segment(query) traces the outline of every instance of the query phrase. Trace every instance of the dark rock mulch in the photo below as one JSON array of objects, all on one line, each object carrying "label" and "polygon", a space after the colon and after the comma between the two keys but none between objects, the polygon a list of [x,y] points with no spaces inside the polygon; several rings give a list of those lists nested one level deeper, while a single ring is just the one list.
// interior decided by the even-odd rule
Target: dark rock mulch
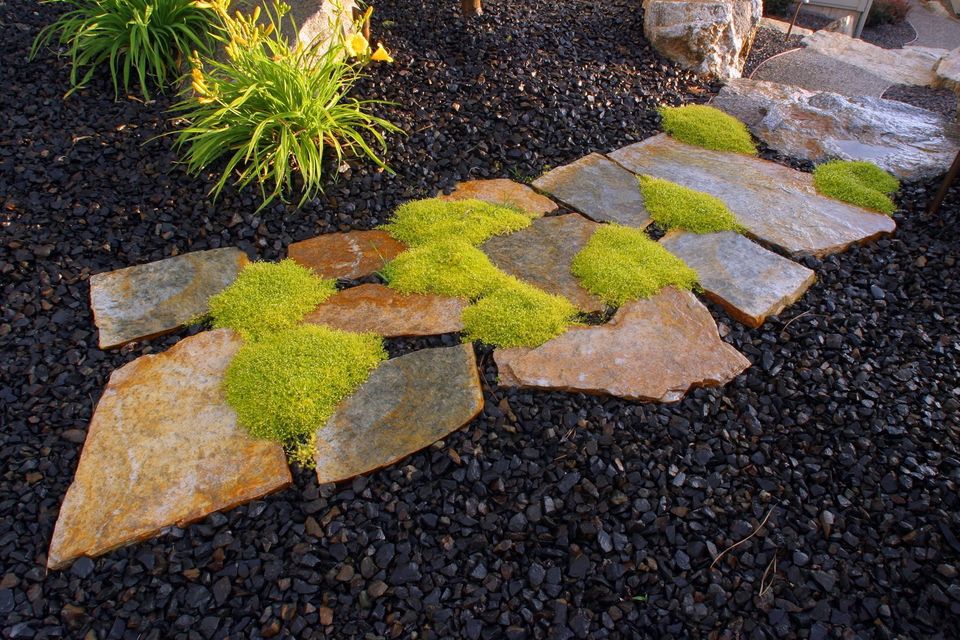
[{"label": "dark rock mulch", "polygon": [[766,60],[781,53],[801,47],[802,37],[792,34],[788,39],[784,33],[775,29],[759,28],[750,50],[742,73],[743,77],[748,77]]},{"label": "dark rock mulch", "polygon": [[957,96],[951,89],[935,89],[930,87],[914,85],[893,85],[884,92],[882,98],[898,101],[941,114],[951,120],[955,118],[957,113]]},{"label": "dark rock mulch", "polygon": [[[367,93],[400,101],[394,116],[413,133],[390,151],[396,178],[356,165],[326,196],[299,212],[277,205],[256,217],[254,195],[229,192],[215,205],[202,196],[210,181],[188,179],[173,164],[162,111],[166,103],[111,102],[106,81],[64,102],[66,68],[46,54],[33,65],[23,60],[32,35],[54,15],[51,7],[12,0],[0,6],[0,62],[6,89],[0,96],[0,268],[2,291],[0,330],[0,634],[14,638],[414,637],[513,638],[696,637],[736,638],[955,637],[960,633],[960,493],[957,261],[960,188],[954,188],[936,219],[920,212],[936,184],[906,186],[897,236],[823,261],[808,260],[821,279],[802,301],[760,330],[745,330],[714,308],[726,337],[756,365],[729,387],[695,392],[676,406],[640,405],[615,399],[497,389],[490,353],[481,349],[487,403],[482,416],[447,441],[383,471],[336,486],[320,486],[305,472],[288,491],[56,573],[42,567],[57,510],[75,467],[93,407],[111,371],[140,354],[163,350],[188,332],[104,354],[97,348],[87,300],[89,274],[191,250],[236,244],[263,258],[277,258],[289,242],[318,232],[377,224],[400,199],[428,194],[463,177],[531,175],[595,149],[610,149],[652,133],[656,102],[698,99],[705,88],[652,55],[642,42],[636,3],[486,3],[487,15],[469,30],[459,26],[454,4],[405,1],[377,8],[378,18],[396,22],[389,30],[375,26],[400,63],[377,71]],[[390,345],[393,354],[457,339],[446,336]],[[710,567],[713,557],[750,533],[766,517],[768,526]]]},{"label": "dark rock mulch", "polygon": [[908,21],[904,20],[896,24],[884,24],[863,28],[861,35],[861,39],[877,46],[887,49],[894,49],[901,48],[915,40],[918,35],[912,26]]}]

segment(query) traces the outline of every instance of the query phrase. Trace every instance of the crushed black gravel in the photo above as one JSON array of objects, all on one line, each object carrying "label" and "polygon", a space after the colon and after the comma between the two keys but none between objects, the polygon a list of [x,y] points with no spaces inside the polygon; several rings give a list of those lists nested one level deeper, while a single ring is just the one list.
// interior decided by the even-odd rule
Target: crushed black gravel
[{"label": "crushed black gravel", "polygon": [[[201,248],[238,244],[259,257],[276,258],[288,242],[322,231],[375,225],[401,199],[430,193],[460,178],[534,174],[595,149],[611,149],[653,132],[655,102],[699,99],[704,88],[652,55],[642,44],[636,3],[486,3],[487,15],[469,30],[459,26],[454,3],[401,2],[377,7],[377,16],[396,24],[378,32],[400,61],[369,82],[370,93],[403,102],[394,116],[415,133],[392,147],[396,178],[358,166],[324,197],[299,212],[276,205],[257,217],[253,195],[229,193],[214,206],[202,196],[210,181],[189,179],[173,166],[168,140],[150,141],[168,128],[161,103],[111,102],[106,81],[64,102],[66,68],[47,54],[31,65],[23,60],[30,40],[54,10],[22,0],[0,4],[0,69],[6,90],[0,94],[0,266],[2,297],[0,328],[0,634],[13,638],[356,638],[873,637],[950,638],[960,636],[960,500],[957,227],[960,222],[960,188],[953,188],[937,218],[922,214],[936,182],[904,187],[896,237],[809,264],[820,280],[801,302],[759,330],[745,330],[713,308],[727,336],[755,365],[727,388],[698,391],[674,406],[643,405],[607,398],[498,389],[490,354],[481,349],[487,401],[481,417],[446,441],[388,469],[343,484],[318,486],[310,473],[297,472],[295,488],[57,573],[42,567],[59,504],[72,477],[93,407],[111,370],[139,355],[167,348],[187,332],[109,353],[98,351],[87,302],[89,274]],[[389,345],[393,354],[456,340],[445,336]],[[711,567],[711,557],[748,535],[770,513],[766,528]]]},{"label": "crushed black gravel", "polygon": [[766,60],[781,53],[801,47],[802,37],[792,34],[788,39],[784,33],[775,29],[759,28],[750,50],[742,73],[743,77],[748,77]]},{"label": "crushed black gravel", "polygon": [[914,85],[893,85],[883,93],[882,98],[898,101],[941,114],[951,120],[955,118],[957,114],[958,99],[956,93],[949,89],[937,89],[930,87]]},{"label": "crushed black gravel", "polygon": [[862,40],[886,49],[895,49],[900,48],[912,42],[917,38],[917,34],[912,25],[908,21],[904,20],[896,24],[884,24],[864,28],[860,36]]}]

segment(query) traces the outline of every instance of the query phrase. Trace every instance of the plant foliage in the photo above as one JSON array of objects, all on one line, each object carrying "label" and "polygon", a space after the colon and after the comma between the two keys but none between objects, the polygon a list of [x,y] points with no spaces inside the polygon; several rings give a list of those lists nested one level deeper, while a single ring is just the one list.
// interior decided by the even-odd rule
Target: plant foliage
[{"label": "plant foliage", "polygon": [[150,89],[157,86],[161,90],[180,75],[180,67],[192,50],[209,51],[211,25],[215,18],[211,6],[191,0],[44,0],[65,4],[70,8],[52,24],[42,30],[34,42],[30,54],[33,58],[41,46],[54,42],[65,47],[71,63],[69,95],[86,84],[101,65],[108,64],[115,92],[119,95],[120,86],[127,93],[135,82],[145,99],[150,99]]},{"label": "plant foliage", "polygon": [[416,246],[443,239],[456,238],[473,245],[478,245],[493,236],[514,232],[530,225],[530,217],[518,210],[473,199],[453,201],[433,198],[407,202],[396,210],[390,222],[383,227],[392,237],[410,246]]},{"label": "plant foliage", "polygon": [[497,268],[482,251],[460,239],[446,239],[415,247],[401,253],[386,265],[382,273],[390,287],[402,293],[429,293],[475,299],[501,286],[506,275]]},{"label": "plant foliage", "polygon": [[704,105],[691,104],[677,107],[664,106],[660,108],[664,130],[673,137],[683,142],[708,149],[756,155],[757,149],[747,128],[741,121],[715,108]]},{"label": "plant foliage", "polygon": [[464,310],[462,317],[466,332],[465,339],[476,340],[499,347],[535,347],[564,333],[577,314],[575,306],[564,297],[553,295],[509,276],[498,289],[484,296]]},{"label": "plant foliage", "polygon": [[899,180],[870,162],[834,160],[817,166],[813,175],[814,185],[819,193],[851,204],[890,215],[895,211],[896,206],[890,196],[899,189]]},{"label": "plant foliage", "polygon": [[672,182],[644,175],[639,177],[640,188],[645,206],[652,220],[665,229],[675,229],[689,231],[695,233],[712,233],[724,231],[732,231],[743,232],[744,228],[723,201],[709,194],[697,191]]}]

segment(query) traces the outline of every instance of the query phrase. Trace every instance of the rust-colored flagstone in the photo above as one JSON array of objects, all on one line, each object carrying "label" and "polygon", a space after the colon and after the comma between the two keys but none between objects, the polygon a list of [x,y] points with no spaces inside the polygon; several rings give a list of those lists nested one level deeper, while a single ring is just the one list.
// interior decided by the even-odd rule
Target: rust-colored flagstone
[{"label": "rust-colored flagstone", "polygon": [[491,238],[480,247],[500,269],[550,293],[563,296],[587,313],[605,309],[604,303],[581,286],[570,270],[572,260],[588,242],[593,233],[600,225],[576,213],[537,219],[527,228],[512,234]]},{"label": "rust-colored flagstone", "polygon": [[592,153],[569,164],[556,168],[533,181],[534,187],[597,222],[613,222],[642,229],[650,223],[650,217],[643,203],[636,176],[602,155]]},{"label": "rust-colored flagstone", "polygon": [[473,348],[468,343],[455,346],[421,350],[389,360],[376,369],[355,394],[343,402],[334,415],[317,431],[316,472],[319,483],[340,481],[387,466],[423,449],[469,422],[482,410],[483,398]]},{"label": "rust-colored flagstone", "polygon": [[76,474],[62,504],[46,562],[51,569],[60,569],[81,556],[96,556],[152,536],[171,525],[182,526],[219,510],[227,509],[288,486],[292,479],[280,444],[252,438],[237,425],[235,413],[227,404],[220,384],[227,367],[243,340],[230,330],[220,329],[186,338],[166,352],[138,358],[113,373],[93,415]]},{"label": "rust-colored flagstone", "polygon": [[709,312],[692,293],[669,287],[650,299],[631,302],[620,308],[606,325],[573,327],[563,334],[534,349],[525,348],[497,349],[494,354],[501,385],[611,395],[634,400],[669,402],[678,401],[690,388],[720,386],[729,382],[749,366],[750,362],[733,347],[721,340],[715,323]]},{"label": "rust-colored flagstone", "polygon": [[95,323],[99,330],[99,346],[104,349],[116,347],[135,340],[153,337],[174,331],[194,318],[208,312],[208,299],[230,285],[248,260],[243,252],[235,248],[223,248],[189,253],[158,261],[90,276],[90,295]]},{"label": "rust-colored flagstone", "polygon": [[463,327],[461,316],[468,303],[465,299],[432,295],[402,294],[380,284],[362,284],[339,292],[305,317],[304,322],[326,325],[347,331],[376,333],[386,337],[415,336],[433,335],[461,331]]},{"label": "rust-colored flagstone", "polygon": [[824,256],[842,251],[853,243],[864,242],[893,232],[896,226],[892,218],[819,195],[814,188],[811,175],[771,162],[742,154],[713,151],[680,142],[661,134],[612,152],[609,156],[632,171],[672,181],[686,187],[711,194],[725,202],[752,236],[783,249],[795,256],[804,255]]},{"label": "rust-colored flagstone", "polygon": [[760,327],[767,317],[777,314],[800,298],[817,277],[813,271],[762,247],[737,233],[731,232],[700,234],[670,232],[661,241],[663,246],[697,272],[699,282],[708,296],[718,302],[734,318],[747,326]]},{"label": "rust-colored flagstone", "polygon": [[448,195],[439,195],[441,199],[452,200],[475,199],[496,204],[517,208],[537,217],[556,211],[558,207],[556,203],[527,186],[508,179],[490,179],[488,180],[474,180],[458,183],[453,191]]},{"label": "rust-colored flagstone", "polygon": [[319,276],[332,279],[354,279],[371,275],[382,269],[384,265],[406,249],[405,245],[395,240],[384,231],[379,230],[326,234],[291,244],[288,248],[288,257],[298,263],[313,270]]}]

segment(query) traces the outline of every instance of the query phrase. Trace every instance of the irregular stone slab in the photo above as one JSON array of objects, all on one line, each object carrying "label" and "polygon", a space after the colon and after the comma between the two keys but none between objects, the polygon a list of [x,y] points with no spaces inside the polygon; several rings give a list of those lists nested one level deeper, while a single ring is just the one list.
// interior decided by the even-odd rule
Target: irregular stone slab
[{"label": "irregular stone slab", "polygon": [[802,42],[810,50],[844,62],[887,80],[891,84],[908,84],[931,86],[935,83],[936,77],[934,70],[941,58],[949,52],[947,50],[927,47],[905,46],[899,49],[885,49],[862,40],[829,31],[818,31],[804,37]]},{"label": "irregular stone slab", "polygon": [[183,526],[216,511],[227,509],[286,487],[292,480],[282,448],[274,442],[253,439],[237,425],[235,412],[227,405],[221,385],[225,370],[243,341],[231,330],[220,329],[185,338],[166,352],[138,358],[113,373],[94,413],[74,480],[63,501],[46,562],[51,569],[59,569],[81,556],[96,556],[152,536],[172,525]]},{"label": "irregular stone slab", "polygon": [[207,312],[209,298],[221,291],[232,283],[240,270],[248,261],[246,255],[237,248],[223,248],[189,253],[158,261],[90,276],[90,294],[95,323],[99,330],[99,346],[103,349],[116,347],[135,340],[153,337],[177,330],[192,319]]},{"label": "irregular stone slab", "polygon": [[936,78],[935,86],[951,90],[960,95],[960,47],[943,56],[935,68]]},{"label": "irregular stone slab", "polygon": [[806,49],[797,49],[775,56],[763,62],[751,75],[753,79],[770,81],[799,87],[812,91],[828,91],[851,97],[865,95],[880,97],[891,84],[889,80],[837,59]]},{"label": "irregular stone slab", "polygon": [[735,78],[726,84],[711,104],[744,122],[754,134],[769,146],[787,155],[820,163],[833,158],[869,161],[902,179],[911,181],[939,176],[947,170],[960,147],[956,127],[938,114],[900,102],[872,97],[848,98],[835,93],[810,91],[777,83]]},{"label": "irregular stone slab", "polygon": [[599,311],[605,308],[604,303],[581,286],[570,270],[572,260],[588,242],[593,233],[600,225],[577,214],[569,214],[534,220],[530,227],[510,235],[494,237],[480,247],[500,269],[550,293],[566,297],[580,309],[587,312]]},{"label": "irregular stone slab", "polygon": [[525,348],[499,349],[494,353],[501,385],[612,395],[629,399],[664,402],[678,401],[692,387],[723,386],[749,367],[750,362],[734,348],[721,340],[715,323],[709,312],[692,293],[669,287],[650,299],[632,302],[620,308],[606,325],[573,327],[562,335],[534,349]]},{"label": "irregular stone slab", "polygon": [[762,0],[644,0],[644,35],[654,48],[668,58],[700,74],[724,78],[740,76],[762,14]]},{"label": "irregular stone slab", "polygon": [[460,316],[469,303],[464,299],[431,295],[401,294],[381,284],[363,284],[337,293],[304,318],[304,322],[325,325],[344,330],[358,332],[370,332],[389,337],[433,335],[461,331],[464,327]]},{"label": "irregular stone slab", "polygon": [[548,194],[570,208],[579,211],[596,222],[613,222],[642,229],[650,223],[649,215],[644,206],[636,177],[600,154],[592,153],[572,163],[555,169],[533,181],[533,187]]},{"label": "irregular stone slab", "polygon": [[313,270],[318,276],[334,279],[354,279],[364,277],[377,272],[398,254],[406,249],[405,245],[393,239],[387,232],[379,230],[326,234],[291,244],[288,248],[288,257],[294,261]]},{"label": "irregular stone slab", "polygon": [[556,203],[523,184],[518,183],[508,179],[490,179],[460,182],[449,195],[438,194],[441,199],[450,200],[476,199],[487,202],[517,208],[537,217],[556,211],[558,207]]},{"label": "irregular stone slab", "polygon": [[764,248],[733,231],[713,234],[670,233],[661,240],[663,246],[697,272],[699,281],[708,296],[722,305],[733,318],[750,327],[760,327],[767,317],[775,315],[799,299],[817,277],[813,271]]},{"label": "irregular stone slab", "polygon": [[753,236],[796,255],[823,256],[841,251],[853,243],[866,241],[881,235],[892,233],[896,226],[892,218],[816,194],[811,175],[771,162],[745,155],[706,150],[677,141],[662,133],[614,152],[609,156],[633,171],[669,180],[690,188],[708,193],[724,201]]},{"label": "irregular stone slab", "polygon": [[420,350],[388,361],[376,369],[356,393],[345,401],[327,423],[317,431],[316,472],[319,483],[340,481],[390,465],[432,444],[472,420],[483,408],[483,398],[473,348],[467,343],[458,346]]}]

